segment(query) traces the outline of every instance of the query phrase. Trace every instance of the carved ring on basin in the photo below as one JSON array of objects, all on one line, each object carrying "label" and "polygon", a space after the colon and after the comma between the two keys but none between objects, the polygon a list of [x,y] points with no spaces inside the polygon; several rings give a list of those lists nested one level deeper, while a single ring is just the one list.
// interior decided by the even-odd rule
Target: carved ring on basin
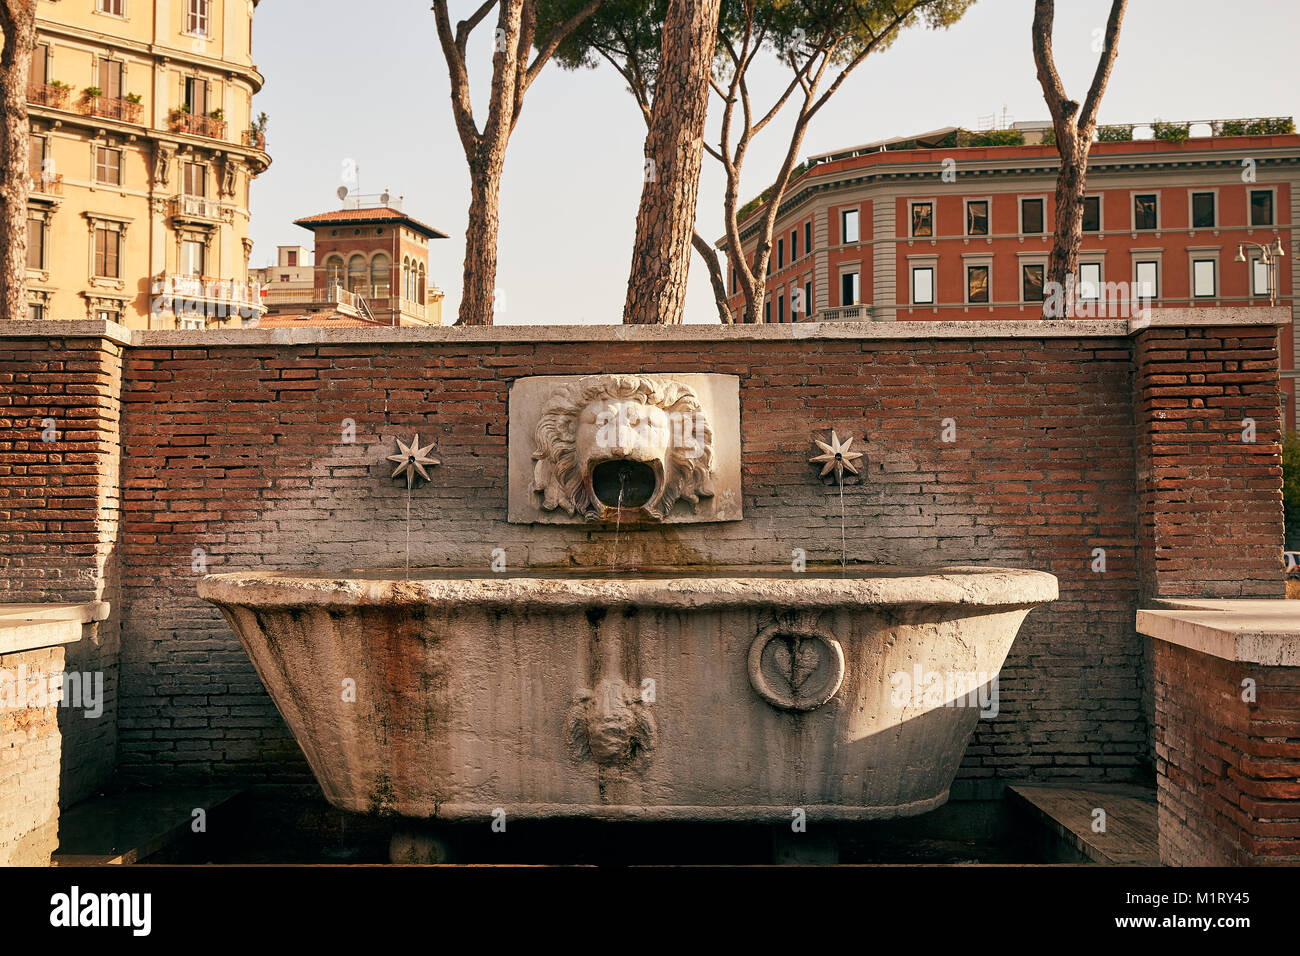
[{"label": "carved ring on basin", "polygon": [[816,627],[776,623],[762,630],[751,645],[748,657],[748,669],[750,681],[756,692],[771,705],[780,709],[796,711],[812,711],[831,700],[841,687],[845,673],[845,660],[842,645],[830,634]]}]

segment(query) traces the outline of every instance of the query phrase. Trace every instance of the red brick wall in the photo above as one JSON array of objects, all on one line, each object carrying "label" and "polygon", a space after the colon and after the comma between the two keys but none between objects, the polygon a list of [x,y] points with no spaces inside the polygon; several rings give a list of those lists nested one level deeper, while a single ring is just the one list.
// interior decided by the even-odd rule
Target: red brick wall
[{"label": "red brick wall", "polygon": [[[796,547],[813,560],[839,559],[840,501],[807,464],[813,432],[866,435],[866,481],[844,489],[849,558],[906,564],[991,563],[1047,569],[1061,578],[1061,601],[1030,614],[1003,676],[1001,714],[978,731],[963,770],[969,788],[1014,777],[1126,778],[1137,772],[1146,750],[1139,685],[1141,647],[1131,628],[1137,579],[1130,342],[1119,339],[1008,340],[655,342],[313,345],[131,350],[126,367],[123,555],[126,564],[121,762],[126,775],[155,779],[162,775],[282,780],[306,778],[305,766],[232,634],[217,613],[194,596],[193,550],[202,548],[207,569],[400,566],[404,559],[406,498],[383,460],[396,436],[435,440],[442,464],[412,498],[412,562],[488,569],[493,548],[506,548],[509,566],[571,561],[602,566],[611,558],[610,529],[508,525],[506,519],[507,386],[517,376],[602,371],[721,372],[741,375],[744,522],[621,533],[620,559],[635,562],[754,562],[787,568]],[[957,442],[940,441],[943,418],[955,419]],[[1090,570],[1097,546],[1108,552],[1105,574]],[[356,444],[342,442],[342,421],[356,424]]]},{"label": "red brick wall", "polygon": [[[1162,861],[1180,865],[1235,865],[1269,863],[1300,863],[1300,669],[1231,662],[1162,641],[1155,641],[1156,758],[1159,771],[1159,841]],[[1254,681],[1254,702],[1243,700],[1243,680]]]},{"label": "red brick wall", "polygon": [[[1280,574],[1282,526],[1277,330],[1269,327],[1148,328],[1136,338],[1136,411],[1138,418],[1138,477],[1143,589],[1147,597],[1284,597],[1285,584]],[[1246,419],[1254,422],[1253,442],[1246,432]]]}]

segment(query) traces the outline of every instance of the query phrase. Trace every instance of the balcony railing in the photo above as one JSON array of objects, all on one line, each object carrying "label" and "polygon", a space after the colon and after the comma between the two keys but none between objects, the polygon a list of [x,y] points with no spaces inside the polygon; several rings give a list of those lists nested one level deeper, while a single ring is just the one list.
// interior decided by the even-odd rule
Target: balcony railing
[{"label": "balcony railing", "polygon": [[198,218],[210,220],[220,220],[224,219],[227,206],[223,203],[200,196],[184,195],[178,195],[173,198],[173,215],[182,218]]},{"label": "balcony railing", "polygon": [[67,86],[31,83],[28,88],[28,99],[29,103],[40,106],[58,109],[65,109],[72,89]]},{"label": "balcony railing", "polygon": [[251,129],[244,130],[241,137],[243,145],[260,150],[265,151],[266,145],[265,133],[261,130],[249,128]]},{"label": "balcony railing", "polygon": [[215,139],[226,139],[227,125],[225,121],[206,116],[198,115],[179,109],[173,109],[170,115],[171,128],[173,132],[180,132]]},{"label": "balcony railing", "polygon": [[29,173],[28,182],[29,193],[40,195],[62,195],[62,188],[63,178],[62,174],[51,174],[38,171]]},{"label": "balcony railing", "polygon": [[171,312],[177,315],[227,317],[237,314],[248,316],[253,313],[260,314],[266,311],[262,298],[262,285],[256,282],[237,280],[219,280],[204,276],[166,273],[157,277],[153,284],[153,293],[158,310]]},{"label": "balcony railing", "polygon": [[143,105],[128,99],[85,95],[81,102],[81,112],[86,115],[112,119],[132,124],[140,124],[143,109]]}]

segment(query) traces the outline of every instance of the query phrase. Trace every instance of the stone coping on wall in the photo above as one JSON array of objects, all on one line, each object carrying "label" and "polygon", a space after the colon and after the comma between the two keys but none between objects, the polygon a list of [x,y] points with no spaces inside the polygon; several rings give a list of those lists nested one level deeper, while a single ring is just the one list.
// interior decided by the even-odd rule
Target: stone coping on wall
[{"label": "stone coping on wall", "polygon": [[1300,601],[1249,599],[1163,599],[1156,602],[1157,608],[1138,610],[1136,624],[1139,633],[1228,661],[1287,667],[1300,666]]},{"label": "stone coping on wall", "polygon": [[313,326],[271,329],[133,330],[111,322],[84,320],[23,321],[0,323],[0,339],[102,338],[127,347],[155,348],[388,343],[447,343],[528,344],[546,342],[605,343],[627,342],[830,341],[1043,338],[1123,338],[1152,327],[1243,327],[1284,326],[1292,321],[1289,307],[1231,307],[1219,308],[1150,309],[1134,318],[1106,319],[846,322],[745,325],[689,324],[670,326],[609,324],[585,325],[408,326],[404,327],[328,328]]},{"label": "stone coping on wall", "polygon": [[84,624],[107,620],[110,608],[104,601],[83,603],[0,604],[0,655],[10,654],[63,644],[74,643],[82,638]]}]

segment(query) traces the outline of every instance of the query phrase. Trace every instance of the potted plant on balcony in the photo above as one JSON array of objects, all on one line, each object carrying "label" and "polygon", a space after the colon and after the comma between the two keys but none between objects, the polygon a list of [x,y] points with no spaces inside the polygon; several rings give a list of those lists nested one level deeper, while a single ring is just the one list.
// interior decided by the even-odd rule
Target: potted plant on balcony
[{"label": "potted plant on balcony", "polygon": [[224,117],[224,110],[221,108],[216,108],[209,112],[208,117],[213,120],[219,122],[223,121]]},{"label": "potted plant on balcony", "polygon": [[136,105],[141,105],[143,101],[142,95],[137,93],[128,93],[125,98],[129,102]]},{"label": "potted plant on balcony", "polygon": [[103,90],[96,86],[85,87],[82,94],[89,99],[97,99],[103,96]]}]

